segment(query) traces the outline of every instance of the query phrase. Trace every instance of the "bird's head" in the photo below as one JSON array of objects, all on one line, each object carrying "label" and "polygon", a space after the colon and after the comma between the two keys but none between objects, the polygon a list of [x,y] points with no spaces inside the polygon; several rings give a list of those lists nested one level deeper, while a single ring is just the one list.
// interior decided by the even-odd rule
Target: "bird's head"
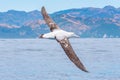
[{"label": "bird's head", "polygon": [[42,33],[39,37],[39,38],[43,38],[44,33],[43,35]]}]

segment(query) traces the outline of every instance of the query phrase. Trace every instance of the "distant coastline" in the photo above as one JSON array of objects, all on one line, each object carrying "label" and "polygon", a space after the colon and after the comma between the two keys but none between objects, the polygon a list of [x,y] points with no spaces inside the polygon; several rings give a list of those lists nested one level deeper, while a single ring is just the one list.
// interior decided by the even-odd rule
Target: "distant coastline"
[{"label": "distant coastline", "polygon": [[[120,38],[120,8],[116,8],[112,6],[106,6],[103,8],[95,8],[91,7],[85,8],[71,9],[59,11],[52,14],[50,14],[50,15],[61,28],[66,30],[68,31],[72,31],[79,35],[82,38]],[[0,38],[36,38],[41,34],[48,32],[49,32],[49,29],[45,23],[41,15],[40,11],[35,10],[33,11],[28,12],[22,11],[10,10],[6,12],[0,12]]]}]

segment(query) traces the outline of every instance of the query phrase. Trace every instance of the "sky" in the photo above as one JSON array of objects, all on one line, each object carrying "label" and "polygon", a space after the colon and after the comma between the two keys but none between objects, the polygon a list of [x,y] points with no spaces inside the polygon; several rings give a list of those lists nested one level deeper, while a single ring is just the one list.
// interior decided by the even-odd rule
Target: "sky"
[{"label": "sky", "polygon": [[58,11],[63,10],[74,8],[78,8],[91,7],[103,8],[104,6],[111,5],[117,8],[120,7],[120,0],[0,0],[0,12],[5,12],[9,10],[13,10],[24,11],[30,12],[28,11],[39,10],[40,12],[41,7],[44,6],[45,6],[48,12],[51,13]]}]

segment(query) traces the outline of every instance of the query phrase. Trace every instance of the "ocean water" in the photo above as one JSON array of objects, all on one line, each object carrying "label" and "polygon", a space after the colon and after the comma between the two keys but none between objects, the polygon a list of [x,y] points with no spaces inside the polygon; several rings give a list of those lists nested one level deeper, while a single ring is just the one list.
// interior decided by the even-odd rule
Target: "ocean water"
[{"label": "ocean water", "polygon": [[41,39],[0,39],[0,80],[120,80],[120,39],[91,39],[88,38],[84,39],[70,39],[70,41],[76,53],[85,66],[89,72],[90,73],[86,73],[78,69],[68,58],[59,44],[55,40]]}]

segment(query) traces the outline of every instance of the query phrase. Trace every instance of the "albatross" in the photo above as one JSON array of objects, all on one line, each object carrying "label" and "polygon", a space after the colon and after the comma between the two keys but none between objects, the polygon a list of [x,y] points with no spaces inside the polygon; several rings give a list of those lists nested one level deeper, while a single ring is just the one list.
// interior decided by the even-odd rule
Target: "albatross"
[{"label": "albatross", "polygon": [[44,34],[40,35],[40,38],[51,39],[56,39],[58,43],[60,43],[61,46],[70,60],[80,69],[85,72],[88,72],[80,60],[75,53],[69,41],[69,38],[80,37],[73,32],[68,32],[61,29],[60,28],[52,19],[48,14],[46,11],[45,7],[43,6],[41,9],[41,13],[43,17],[43,18],[48,26],[49,26],[51,32],[49,33]]}]

